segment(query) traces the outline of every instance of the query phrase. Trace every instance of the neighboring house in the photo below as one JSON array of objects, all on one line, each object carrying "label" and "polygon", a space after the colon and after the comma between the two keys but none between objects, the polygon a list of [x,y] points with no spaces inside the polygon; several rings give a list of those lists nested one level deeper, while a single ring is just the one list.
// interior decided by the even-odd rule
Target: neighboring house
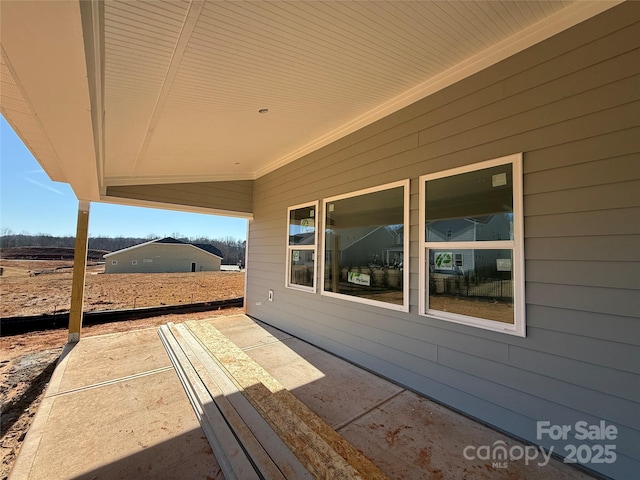
[{"label": "neighboring house", "polygon": [[338,260],[340,265],[344,267],[365,267],[369,265],[385,266],[402,264],[402,249],[398,250],[398,245],[402,246],[402,235],[391,228],[383,226],[375,227],[358,227],[342,229],[326,235],[327,243],[333,242],[333,235],[338,236]]},{"label": "neighboring house", "polygon": [[481,241],[504,240],[510,238],[513,234],[512,220],[506,215],[489,215],[481,217],[469,217],[458,219],[453,219],[446,221],[435,221],[431,223],[427,222],[427,236],[426,241],[440,241],[444,242],[465,241]]},{"label": "neighboring house", "polygon": [[[479,271],[485,271],[493,265],[501,255],[500,251],[490,250],[475,251],[471,249],[452,249],[447,247],[447,243],[456,242],[475,242],[498,241],[513,238],[513,221],[511,216],[497,214],[478,217],[455,218],[450,220],[427,222],[426,229],[426,241],[442,243],[442,247],[430,251],[431,260],[429,264],[434,266],[433,271],[440,273],[456,275]],[[441,262],[444,258],[447,262]],[[438,256],[437,260],[434,255]]]},{"label": "neighboring house", "polygon": [[153,240],[104,255],[105,261],[105,273],[167,273],[213,271],[219,271],[223,257],[221,251],[213,245],[207,244],[196,244],[188,243],[169,237]]},{"label": "neighboring house", "polygon": [[[235,2],[2,2],[3,112],[52,179],[70,183],[79,201],[79,229],[91,202],[111,202],[245,217],[248,221],[245,306],[247,314],[523,440],[544,447],[599,474],[621,479],[636,478],[640,469],[640,253],[640,127],[640,2],[444,2]],[[374,282],[354,275],[346,283],[339,271],[338,246],[325,235],[333,220],[351,228],[404,225],[402,290],[365,295]],[[510,285],[513,302],[467,301],[433,291],[438,276],[461,280],[437,269],[448,257],[434,254],[473,251],[486,271],[468,290]],[[314,236],[288,238],[295,222],[314,230]],[[592,427],[592,440],[576,438],[577,426]],[[294,261],[312,277],[287,275]],[[451,226],[427,235],[429,221]],[[463,256],[450,260],[464,269],[471,259]],[[504,224],[481,223],[500,214]],[[192,246],[154,244],[194,250]],[[493,272],[500,281],[483,279]],[[271,289],[273,301],[263,302]]]}]

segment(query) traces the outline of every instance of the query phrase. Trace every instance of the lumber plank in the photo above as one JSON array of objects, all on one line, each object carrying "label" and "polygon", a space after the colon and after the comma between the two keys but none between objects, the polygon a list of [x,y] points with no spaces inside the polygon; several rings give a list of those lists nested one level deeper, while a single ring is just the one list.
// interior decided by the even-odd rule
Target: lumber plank
[{"label": "lumber plank", "polygon": [[367,480],[369,477],[364,477],[350,465],[348,461],[341,456],[314,431],[309,425],[276,399],[266,386],[261,383],[257,383],[247,387],[246,391],[251,402],[280,436],[315,478],[337,480],[360,479]]},{"label": "lumber plank", "polygon": [[247,480],[260,478],[238,441],[214,403],[209,393],[199,380],[198,376],[171,330],[171,325],[162,325],[158,332],[177,373],[197,416],[199,421],[226,478]]},{"label": "lumber plank", "polygon": [[311,473],[317,478],[362,478],[368,480],[386,479],[388,478],[376,465],[287,390],[274,378],[248,355],[210,323],[206,322],[189,321],[184,324],[219,363],[221,367],[254,406]]},{"label": "lumber plank", "polygon": [[241,393],[220,368],[217,362],[184,325],[172,325],[172,330],[201,380],[249,456],[264,478],[276,480],[287,478],[304,480],[313,478],[281,439]]}]

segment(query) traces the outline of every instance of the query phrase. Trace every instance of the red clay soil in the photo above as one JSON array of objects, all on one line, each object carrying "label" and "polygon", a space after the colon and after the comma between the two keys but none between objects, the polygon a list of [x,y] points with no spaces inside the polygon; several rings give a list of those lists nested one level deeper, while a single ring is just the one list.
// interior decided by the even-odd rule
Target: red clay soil
[{"label": "red clay soil", "polygon": [[[242,297],[244,293],[244,272],[231,271],[180,273],[130,274],[104,274],[104,264],[99,265],[91,264],[87,268],[84,297],[84,311],[115,310],[168,305],[178,305]],[[0,283],[2,287],[0,313],[0,317],[22,316],[68,312],[70,304],[72,277],[72,264],[68,261],[28,260],[11,260],[1,259],[0,264],[3,268],[3,274],[0,278]]]}]

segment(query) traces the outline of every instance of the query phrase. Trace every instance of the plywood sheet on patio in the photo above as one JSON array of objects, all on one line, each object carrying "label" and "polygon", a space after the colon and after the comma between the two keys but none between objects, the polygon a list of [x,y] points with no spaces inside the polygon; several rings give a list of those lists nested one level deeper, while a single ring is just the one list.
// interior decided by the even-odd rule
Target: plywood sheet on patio
[{"label": "plywood sheet on patio", "polygon": [[[225,475],[236,476],[235,446],[229,451],[221,435],[226,438],[228,434],[216,427],[218,412],[223,414],[239,442],[258,473],[278,468],[283,461],[288,466],[303,465],[304,474],[310,473],[315,478],[352,478],[383,479],[387,478],[374,463],[351,445],[315,413],[288,391],[271,375],[210,322],[189,321],[182,325],[171,324],[161,327],[160,334],[172,359],[217,457],[221,460]],[[274,434],[283,447],[276,452],[270,452],[271,460],[265,457],[261,460],[254,456],[264,457],[263,451],[268,451]],[[257,411],[265,423],[258,430],[252,425]],[[218,411],[210,409],[210,397],[217,406]],[[284,478],[300,478],[288,474],[283,470]],[[246,464],[240,463],[237,468],[246,470]],[[239,395],[247,400],[238,403]],[[198,374],[200,381],[193,375],[194,369]],[[263,337],[273,337],[265,331]],[[239,323],[245,319],[238,316]],[[234,412],[229,406],[236,407]]]}]

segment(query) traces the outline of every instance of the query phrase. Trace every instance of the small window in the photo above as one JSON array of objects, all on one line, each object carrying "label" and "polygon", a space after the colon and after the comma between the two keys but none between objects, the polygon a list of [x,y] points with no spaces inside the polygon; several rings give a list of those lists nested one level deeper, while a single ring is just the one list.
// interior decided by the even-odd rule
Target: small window
[{"label": "small window", "polygon": [[138,261],[136,260],[132,260],[132,265],[137,265],[138,263]]},{"label": "small window", "polygon": [[117,265],[117,260],[113,259],[115,260],[111,260],[111,264],[113,265]]},{"label": "small window", "polygon": [[421,263],[421,296],[420,313],[445,320],[518,335],[525,336],[523,232],[522,219],[522,156],[518,154],[465,167],[423,176],[420,180]]},{"label": "small window", "polygon": [[408,256],[408,209],[409,181],[403,181],[326,199],[323,203],[324,225],[324,263],[322,271],[322,294],[349,300],[408,312],[408,271],[405,267],[405,260]]},{"label": "small window", "polygon": [[288,208],[287,260],[285,285],[290,288],[312,292],[316,292],[316,284],[315,280],[317,275],[316,258],[317,238],[318,234],[317,223],[318,218],[317,211],[318,204],[316,202]]}]

